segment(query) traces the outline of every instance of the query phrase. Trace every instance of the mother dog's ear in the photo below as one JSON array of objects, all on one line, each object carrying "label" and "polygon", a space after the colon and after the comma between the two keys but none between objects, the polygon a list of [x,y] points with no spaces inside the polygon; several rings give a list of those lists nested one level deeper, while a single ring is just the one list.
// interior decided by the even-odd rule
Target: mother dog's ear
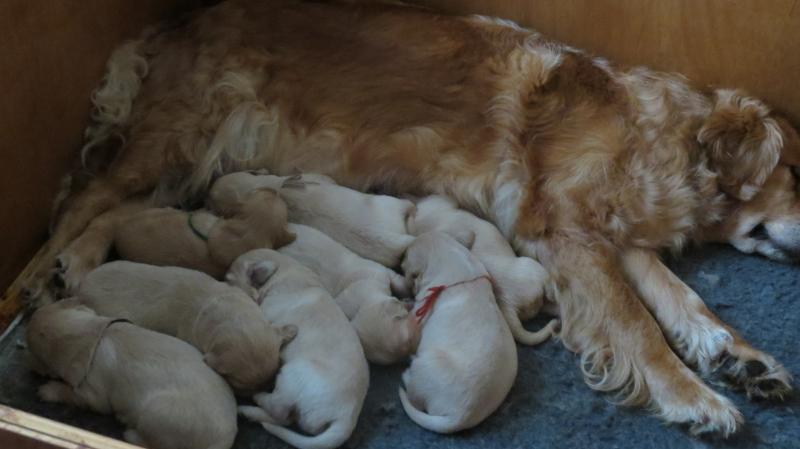
[{"label": "mother dog's ear", "polygon": [[783,146],[780,159],[781,163],[794,167],[800,167],[800,135],[795,127],[786,119],[776,114],[774,118],[779,125],[783,138]]},{"label": "mother dog's ear", "polygon": [[781,130],[776,120],[769,116],[769,109],[758,100],[745,96],[739,91],[721,89],[716,91],[713,109],[698,133],[697,139],[707,149],[713,170],[717,173],[720,187],[723,191],[736,198],[746,201],[751,199],[760,189],[779,161],[783,144]]}]

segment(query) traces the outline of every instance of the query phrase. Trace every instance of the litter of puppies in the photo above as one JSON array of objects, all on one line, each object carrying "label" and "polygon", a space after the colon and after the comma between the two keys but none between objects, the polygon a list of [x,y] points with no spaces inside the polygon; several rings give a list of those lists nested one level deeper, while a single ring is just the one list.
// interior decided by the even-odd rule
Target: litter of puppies
[{"label": "litter of puppies", "polygon": [[[274,176],[261,171],[234,173],[220,177],[210,189],[205,210],[189,211],[128,204],[100,216],[60,255],[62,300],[36,310],[26,330],[33,370],[55,378],[39,388],[40,398],[113,414],[126,425],[125,440],[150,448],[230,448],[236,433],[236,398],[251,396],[255,405],[240,405],[237,413],[262,425],[266,431],[298,448],[333,448],[342,445],[355,429],[369,384],[368,361],[376,364],[411,363],[398,383],[400,403],[411,420],[433,432],[452,433],[478,425],[498,408],[510,390],[518,369],[515,343],[538,344],[557,332],[557,319],[538,332],[525,331],[519,320],[534,317],[543,307],[548,274],[535,260],[517,256],[498,229],[441,197],[406,199],[363,193],[341,186],[323,175]],[[121,260],[106,261],[112,246]]]}]

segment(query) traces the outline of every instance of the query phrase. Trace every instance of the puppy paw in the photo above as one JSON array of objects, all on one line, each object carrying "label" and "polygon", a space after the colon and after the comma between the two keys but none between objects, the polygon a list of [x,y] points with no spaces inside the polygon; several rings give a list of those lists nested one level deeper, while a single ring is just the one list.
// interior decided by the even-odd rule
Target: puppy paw
[{"label": "puppy paw", "polygon": [[129,443],[137,446],[146,447],[146,443],[141,436],[136,430],[132,429],[128,429],[123,432],[123,439]]},{"label": "puppy paw", "polygon": [[740,345],[732,347],[718,370],[724,382],[737,389],[744,390],[750,399],[776,399],[781,400],[792,391],[792,378],[788,371],[772,357],[750,347]]},{"label": "puppy paw", "polygon": [[269,416],[262,408],[254,406],[239,406],[237,409],[239,415],[251,421],[262,422],[273,422]]},{"label": "puppy paw", "polygon": [[55,403],[62,402],[66,402],[71,392],[69,386],[59,381],[49,381],[38,388],[38,396],[42,401]]}]

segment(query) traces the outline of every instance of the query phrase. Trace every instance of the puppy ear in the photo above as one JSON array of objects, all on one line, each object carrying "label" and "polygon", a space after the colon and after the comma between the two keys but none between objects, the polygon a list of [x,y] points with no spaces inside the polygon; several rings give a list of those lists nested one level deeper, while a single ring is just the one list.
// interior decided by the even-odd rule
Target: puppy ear
[{"label": "puppy ear", "polygon": [[716,90],[714,108],[699,131],[697,138],[699,142],[706,147],[714,170],[719,176],[718,180],[722,190],[736,198],[746,201],[751,199],[759,190],[779,161],[783,140],[778,123],[770,117],[768,108],[759,101],[745,96],[740,91],[724,90]]},{"label": "puppy ear", "polygon": [[297,237],[295,233],[290,231],[284,231],[276,240],[274,249],[277,249],[290,244],[294,242]]},{"label": "puppy ear", "polygon": [[297,336],[298,330],[297,326],[293,325],[286,325],[277,329],[279,335],[281,339],[281,348],[285,347],[289,343]]},{"label": "puppy ear", "polygon": [[204,354],[204,361],[211,369],[219,374],[225,375],[230,373],[225,372],[225,365],[220,357],[212,352],[207,352],[209,353]]},{"label": "puppy ear", "polygon": [[274,274],[278,267],[275,262],[267,260],[264,260],[253,263],[247,267],[247,271],[248,281],[253,288],[259,289],[264,286],[272,275]]},{"label": "puppy ear", "polygon": [[475,232],[470,230],[460,230],[453,233],[452,236],[455,240],[468,249],[472,250],[471,249],[474,243],[476,236]]},{"label": "puppy ear", "polygon": [[305,189],[306,182],[302,180],[302,176],[299,174],[297,174],[284,179],[281,185],[281,189],[282,188]]}]

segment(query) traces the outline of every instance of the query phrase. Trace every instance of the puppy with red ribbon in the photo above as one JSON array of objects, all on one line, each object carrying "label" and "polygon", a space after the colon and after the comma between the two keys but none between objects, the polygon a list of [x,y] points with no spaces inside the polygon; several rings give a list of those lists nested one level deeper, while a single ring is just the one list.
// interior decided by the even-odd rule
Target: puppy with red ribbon
[{"label": "puppy with red ribbon", "polygon": [[409,248],[402,264],[404,273],[412,281],[416,302],[414,312],[422,327],[420,341],[410,366],[403,374],[403,385],[399,391],[401,402],[408,416],[421,427],[440,433],[452,433],[475,426],[495,411],[509,392],[517,372],[517,357],[514,339],[494,297],[491,278],[482,264],[464,245],[443,232],[430,232],[420,235]]}]

